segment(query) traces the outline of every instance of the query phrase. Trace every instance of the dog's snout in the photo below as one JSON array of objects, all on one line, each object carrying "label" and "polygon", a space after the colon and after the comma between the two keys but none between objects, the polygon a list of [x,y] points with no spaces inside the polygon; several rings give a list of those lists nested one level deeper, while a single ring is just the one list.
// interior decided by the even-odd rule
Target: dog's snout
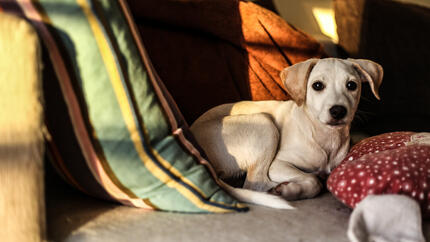
[{"label": "dog's snout", "polygon": [[330,115],[331,115],[333,119],[340,120],[345,117],[347,113],[347,109],[343,106],[339,105],[334,105],[329,109]]}]

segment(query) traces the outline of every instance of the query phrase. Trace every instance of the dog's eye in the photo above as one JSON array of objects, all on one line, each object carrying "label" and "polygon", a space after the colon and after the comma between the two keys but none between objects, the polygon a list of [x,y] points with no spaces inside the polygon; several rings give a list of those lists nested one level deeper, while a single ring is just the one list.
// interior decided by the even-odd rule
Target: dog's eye
[{"label": "dog's eye", "polygon": [[346,85],[346,88],[351,91],[353,91],[357,89],[357,83],[353,81],[348,81]]},{"label": "dog's eye", "polygon": [[325,88],[324,84],[320,81],[317,81],[312,84],[312,88],[317,91],[320,91],[324,89]]}]

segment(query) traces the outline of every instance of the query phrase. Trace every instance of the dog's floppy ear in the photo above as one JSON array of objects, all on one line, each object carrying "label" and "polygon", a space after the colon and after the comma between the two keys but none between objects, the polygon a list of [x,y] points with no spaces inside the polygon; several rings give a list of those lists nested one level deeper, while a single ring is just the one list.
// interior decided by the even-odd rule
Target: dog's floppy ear
[{"label": "dog's floppy ear", "polygon": [[383,76],[383,69],[381,65],[372,61],[363,59],[353,59],[349,58],[346,60],[352,62],[353,66],[364,78],[365,79],[361,81],[365,81],[369,82],[372,91],[375,96],[379,101],[380,99],[379,92],[379,88],[382,82]]},{"label": "dog's floppy ear", "polygon": [[310,59],[296,64],[295,64],[282,70],[280,74],[281,79],[288,93],[291,97],[297,104],[299,106],[303,104],[306,96],[307,83],[310,73],[315,65],[319,59]]}]

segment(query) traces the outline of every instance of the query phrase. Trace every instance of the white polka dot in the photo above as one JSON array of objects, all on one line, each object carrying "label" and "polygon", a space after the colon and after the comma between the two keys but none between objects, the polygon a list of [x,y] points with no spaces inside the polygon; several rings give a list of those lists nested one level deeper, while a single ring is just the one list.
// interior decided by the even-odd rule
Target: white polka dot
[{"label": "white polka dot", "polygon": [[420,192],[419,197],[420,200],[423,200],[424,198],[424,193],[422,192]]},{"label": "white polka dot", "polygon": [[357,195],[359,194],[355,193],[354,192],[353,197],[357,198],[359,196]]},{"label": "white polka dot", "polygon": [[350,161],[352,161],[354,158],[352,156],[347,159]]},{"label": "white polka dot", "polygon": [[356,179],[352,179],[351,182],[353,184],[357,183],[356,182]]},{"label": "white polka dot", "polygon": [[347,187],[347,191],[351,191],[353,189],[350,187],[351,186]]},{"label": "white polka dot", "polygon": [[397,170],[395,170],[394,173],[396,175],[400,174],[401,173]]},{"label": "white polka dot", "polygon": [[364,176],[365,173],[363,171],[359,173],[359,176]]}]

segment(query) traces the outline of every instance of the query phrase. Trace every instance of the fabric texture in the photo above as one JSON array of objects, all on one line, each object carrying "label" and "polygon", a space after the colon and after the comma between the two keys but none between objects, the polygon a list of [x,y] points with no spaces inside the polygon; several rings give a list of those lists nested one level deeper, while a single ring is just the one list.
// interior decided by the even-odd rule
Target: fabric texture
[{"label": "fabric texture", "polygon": [[0,148],[0,239],[7,242],[18,241],[38,242],[46,240],[45,199],[43,177],[44,179],[44,162],[43,115],[41,64],[41,49],[36,31],[23,19],[0,11]]},{"label": "fabric texture", "polygon": [[141,1],[137,0],[128,0],[149,54],[161,78],[171,93],[188,122],[191,123],[206,111],[217,105],[245,100],[286,100],[291,99],[282,84],[279,75],[280,71],[293,64],[312,58],[320,58],[326,56],[321,45],[311,37],[290,25],[276,14],[251,2],[234,0],[214,0],[210,1],[190,0],[179,1],[175,0]]},{"label": "fabric texture", "polygon": [[422,211],[425,216],[430,216],[430,195],[429,191],[430,179],[430,143],[429,141],[430,133],[394,132],[368,138],[355,145],[341,164],[331,173],[327,182],[328,189],[339,199],[347,205],[353,207],[367,196],[374,194],[404,194],[416,200],[422,208]]},{"label": "fabric texture", "polygon": [[420,132],[429,130],[430,114],[428,107],[430,103],[428,96],[430,92],[430,69],[427,64],[430,57],[430,49],[427,44],[430,37],[430,8],[413,4],[411,2],[426,2],[427,6],[429,1],[359,0],[334,0],[333,3],[339,40],[339,46],[343,48],[351,58],[362,58],[371,59],[384,66],[384,81],[380,90],[381,102],[374,99],[371,92],[366,88],[363,92],[363,97],[360,102],[359,108],[362,112],[358,128],[371,135],[376,135],[394,130],[399,131],[413,131]]},{"label": "fabric texture", "polygon": [[212,214],[189,214],[139,210],[131,207],[117,205],[102,202],[77,192],[71,189],[56,177],[50,176],[48,181],[47,199],[49,235],[48,239],[52,241],[101,242],[116,242],[120,241],[135,242],[149,241],[160,242],[174,242],[178,241],[197,242],[206,241],[210,242],[225,241],[252,242],[271,241],[275,242],[296,241],[344,242],[348,240],[346,233],[349,217],[351,210],[338,201],[329,193],[325,193],[314,199],[309,199],[293,202],[296,209],[290,210],[281,210],[260,206],[250,205],[250,211],[246,213]]},{"label": "fabric texture", "polygon": [[380,242],[426,242],[422,229],[422,222],[420,208],[417,202],[409,197],[404,195],[370,195],[360,202],[351,214],[348,227],[348,237],[351,242],[365,242],[369,241]]},{"label": "fabric texture", "polygon": [[124,0],[106,1],[76,0],[42,0],[38,1],[20,0],[18,1],[0,1],[0,6],[7,12],[15,12],[28,18],[37,29],[43,40],[46,51],[44,76],[46,77],[44,85],[46,102],[46,122],[51,135],[49,146],[52,158],[57,169],[69,183],[87,194],[137,207],[170,211],[195,212],[222,212],[245,211],[246,207],[234,200],[222,190],[211,176],[208,163],[203,159],[187,137],[187,127],[175,105],[164,88],[153,68],[141,43],[139,35]]}]

